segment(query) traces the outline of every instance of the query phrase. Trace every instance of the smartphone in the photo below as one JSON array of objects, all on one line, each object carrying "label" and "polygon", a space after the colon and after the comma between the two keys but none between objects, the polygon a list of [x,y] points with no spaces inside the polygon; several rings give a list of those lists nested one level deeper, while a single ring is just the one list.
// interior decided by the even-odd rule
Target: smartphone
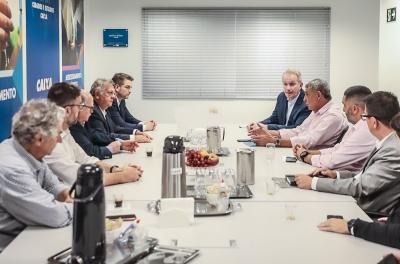
[{"label": "smartphone", "polygon": [[237,139],[237,142],[252,142],[254,141],[250,138],[246,138],[248,139]]},{"label": "smartphone", "polygon": [[286,180],[289,185],[292,186],[297,186],[297,184],[295,180],[295,175],[285,175]]},{"label": "smartphone", "polygon": [[137,220],[135,219],[137,218],[135,214],[122,214],[118,215],[113,215],[105,216],[110,219],[115,219],[122,218],[122,220],[129,221]]},{"label": "smartphone", "polygon": [[288,156],[285,158],[286,162],[294,162],[292,163],[297,162],[297,158],[293,156]]},{"label": "smartphone", "polygon": [[380,264],[397,264],[399,263],[396,258],[393,254],[389,254],[387,255],[379,262],[377,263]]},{"label": "smartphone", "polygon": [[327,215],[327,219],[335,218],[338,219],[343,219],[343,216],[339,215]]}]

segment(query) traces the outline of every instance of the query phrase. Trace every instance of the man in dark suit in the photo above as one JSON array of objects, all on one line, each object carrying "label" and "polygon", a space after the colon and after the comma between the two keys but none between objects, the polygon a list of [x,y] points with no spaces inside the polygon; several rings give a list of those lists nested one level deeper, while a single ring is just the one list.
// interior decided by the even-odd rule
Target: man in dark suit
[{"label": "man in dark suit", "polygon": [[[376,146],[367,160],[362,170],[357,174],[353,172],[345,171],[334,171],[326,169],[318,169],[310,175],[301,174],[296,176],[295,180],[299,188],[308,189],[339,194],[351,195],[355,198],[362,209],[369,212],[388,215],[392,213],[399,204],[400,194],[400,141],[394,129],[390,126],[390,122],[395,115],[399,112],[400,108],[398,100],[396,96],[389,92],[378,91],[367,97],[365,101],[366,103],[365,114],[362,115],[362,119],[366,121],[371,134],[378,139]],[[320,173],[328,178],[311,177]]]},{"label": "man in dark suit", "polygon": [[[283,91],[278,95],[276,105],[274,110],[271,116],[264,120],[258,123],[266,124],[269,130],[277,130],[285,128],[294,128],[302,124],[305,119],[309,116],[311,112],[306,105],[304,101],[304,91],[302,90],[303,82],[302,84],[301,74],[299,71],[288,69],[282,74]],[[252,130],[256,123],[249,124],[249,129]]]},{"label": "man in dark suit", "polygon": [[149,131],[154,130],[156,126],[156,122],[154,120],[146,121],[144,122],[132,116],[126,106],[126,100],[129,96],[131,94],[132,88],[133,77],[127,74],[123,73],[115,73],[112,79],[116,93],[116,97],[113,102],[112,106],[107,109],[107,111],[115,124],[122,127],[137,129],[141,131]]},{"label": "man in dark suit", "polygon": [[81,95],[83,103],[83,109],[79,113],[78,118],[78,122],[70,127],[71,134],[75,140],[81,147],[85,151],[87,155],[96,157],[101,160],[111,158],[113,154],[119,153],[122,150],[130,151],[134,151],[139,145],[133,140],[117,140],[112,142],[108,144],[100,145],[94,144],[92,139],[93,135],[84,127],[85,122],[87,122],[92,112],[94,107],[94,103],[93,98],[87,91],[81,91]]},{"label": "man in dark suit", "polygon": [[140,143],[146,143],[151,141],[151,137],[135,129],[116,125],[111,119],[107,110],[112,104],[115,97],[115,91],[112,82],[104,79],[97,79],[92,85],[90,92],[94,99],[94,105],[93,112],[84,127],[92,134],[92,142],[97,145],[107,145],[117,140],[134,140]]}]

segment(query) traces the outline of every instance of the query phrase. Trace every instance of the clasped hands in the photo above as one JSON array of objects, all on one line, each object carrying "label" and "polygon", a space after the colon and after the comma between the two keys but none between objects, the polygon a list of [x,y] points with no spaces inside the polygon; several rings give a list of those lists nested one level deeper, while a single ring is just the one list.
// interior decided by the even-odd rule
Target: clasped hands
[{"label": "clasped hands", "polygon": [[136,150],[139,146],[138,142],[137,142],[134,140],[116,140],[108,145],[110,148],[111,146],[112,152],[113,154],[118,153],[122,150],[128,151],[131,152],[135,152]]}]

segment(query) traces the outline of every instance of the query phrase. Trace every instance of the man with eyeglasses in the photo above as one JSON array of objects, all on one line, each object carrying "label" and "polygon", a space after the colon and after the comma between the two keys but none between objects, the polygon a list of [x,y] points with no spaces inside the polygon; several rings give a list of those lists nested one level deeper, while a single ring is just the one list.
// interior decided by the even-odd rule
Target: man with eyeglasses
[{"label": "man with eyeglasses", "polygon": [[[285,128],[293,128],[301,125],[306,118],[310,115],[311,111],[307,107],[303,100],[304,98],[304,92],[302,88],[303,84],[300,71],[288,69],[282,74],[283,91],[278,95],[276,104],[271,116],[264,120],[259,122],[260,123],[266,125],[271,130],[277,130]],[[249,131],[251,131],[257,128],[257,123],[251,123],[248,127]]]},{"label": "man with eyeglasses", "polygon": [[93,112],[94,103],[93,102],[93,97],[86,91],[81,91],[81,96],[84,103],[83,108],[79,113],[78,118],[78,122],[70,127],[70,131],[75,140],[89,156],[94,156],[102,160],[103,159],[111,158],[113,154],[119,153],[122,150],[133,152],[139,145],[133,140],[117,140],[112,142],[108,144],[101,145],[97,145],[93,143],[92,136],[90,132],[86,130],[84,126],[85,122],[87,122],[90,116]]},{"label": "man with eyeglasses", "polygon": [[62,126],[63,131],[61,135],[62,141],[57,144],[52,153],[44,157],[44,160],[57,177],[66,184],[71,185],[75,182],[77,175],[77,171],[81,164],[94,163],[103,168],[104,172],[104,184],[109,185],[122,183],[136,181],[142,176],[143,171],[138,165],[132,165],[121,167],[104,162],[93,156],[88,156],[83,150],[75,141],[70,132],[69,127],[77,123],[78,119],[79,111],[85,108],[82,102],[81,93],[80,89],[74,85],[63,82],[54,84],[50,89],[48,93],[48,99],[59,106],[63,106],[66,112]]},{"label": "man with eyeglasses", "polygon": [[365,101],[366,105],[365,114],[361,115],[363,120],[365,120],[370,131],[378,140],[374,149],[368,158],[362,169],[358,174],[353,172],[328,170],[323,168],[313,172],[313,175],[321,174],[325,178],[314,177],[302,174],[297,175],[295,179],[298,187],[304,189],[312,189],[317,191],[334,193],[347,195],[351,195],[355,198],[362,209],[373,214],[380,214],[389,215],[399,205],[400,195],[400,141],[395,131],[390,125],[392,118],[399,112],[400,108],[398,100],[396,96],[390,92],[378,91],[367,97]]}]

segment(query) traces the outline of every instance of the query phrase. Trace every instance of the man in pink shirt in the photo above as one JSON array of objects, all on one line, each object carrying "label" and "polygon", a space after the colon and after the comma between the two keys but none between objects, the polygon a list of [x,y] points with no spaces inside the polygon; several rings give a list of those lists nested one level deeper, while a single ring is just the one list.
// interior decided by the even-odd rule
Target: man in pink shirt
[{"label": "man in pink shirt", "polygon": [[360,171],[365,161],[374,148],[376,143],[376,139],[370,132],[365,121],[361,119],[361,114],[363,114],[365,109],[365,104],[364,99],[371,94],[370,89],[364,86],[352,86],[345,91],[342,101],[343,107],[343,112],[345,113],[348,120],[353,126],[350,127],[344,136],[341,142],[337,144],[333,147],[319,150],[308,150],[303,146],[295,146],[294,153],[297,158],[316,167],[324,167],[330,169],[339,169],[353,171]]},{"label": "man in pink shirt", "polygon": [[275,143],[276,146],[285,147],[292,147],[298,145],[302,145],[309,149],[315,149],[331,147],[336,143],[342,132],[347,126],[347,122],[340,108],[332,102],[329,86],[326,81],[319,79],[315,79],[306,84],[305,89],[305,95],[304,100],[307,106],[312,112],[308,118],[298,127],[291,129],[282,129],[278,131],[272,131],[262,124],[258,123],[259,128],[250,131],[250,135],[256,144],[260,146],[264,146],[268,143]]}]

